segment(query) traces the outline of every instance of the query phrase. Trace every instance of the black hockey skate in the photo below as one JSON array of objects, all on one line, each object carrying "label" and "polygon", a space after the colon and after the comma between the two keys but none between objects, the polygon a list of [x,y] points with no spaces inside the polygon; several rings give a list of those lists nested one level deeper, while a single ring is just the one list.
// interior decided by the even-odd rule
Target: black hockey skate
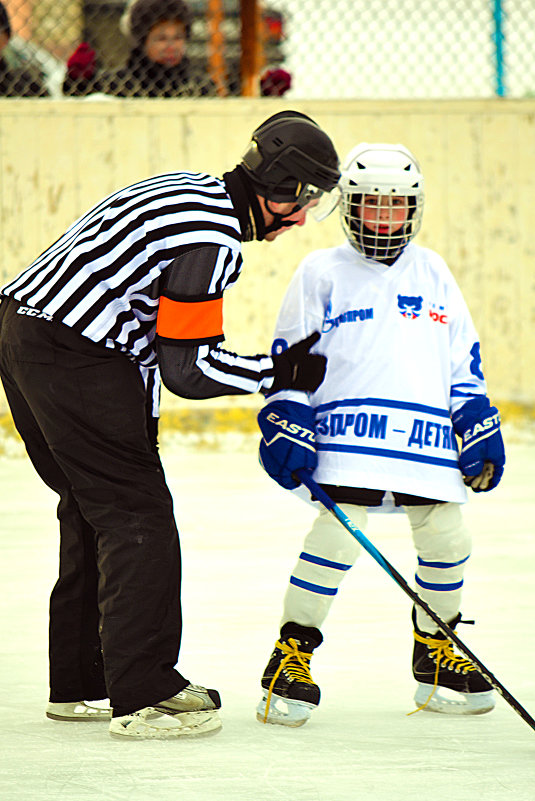
[{"label": "black hockey skate", "polygon": [[[481,714],[491,711],[496,704],[492,687],[477,670],[471,661],[453,651],[453,645],[441,631],[431,634],[419,630],[416,625],[416,615],[413,609],[414,636],[415,640],[413,655],[413,674],[418,684],[414,699],[418,709],[444,713],[461,714]],[[458,614],[448,625],[453,629],[460,621],[462,615]]]},{"label": "black hockey skate", "polygon": [[257,706],[257,719],[261,722],[295,727],[303,725],[309,718],[312,710],[320,703],[320,688],[314,682],[311,675],[309,665],[314,648],[320,645],[323,639],[320,631],[315,628],[301,626],[290,621],[283,626],[280,638],[276,644],[262,678],[263,699]]}]

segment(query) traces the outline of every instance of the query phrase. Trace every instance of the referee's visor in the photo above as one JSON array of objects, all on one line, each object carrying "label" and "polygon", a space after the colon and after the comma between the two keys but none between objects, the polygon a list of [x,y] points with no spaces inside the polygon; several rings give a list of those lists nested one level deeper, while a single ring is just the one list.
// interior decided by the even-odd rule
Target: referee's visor
[{"label": "referee's visor", "polygon": [[[317,200],[316,204],[311,208],[310,212],[316,221],[320,222],[327,218],[338,206],[341,200],[341,192],[338,186],[335,186],[330,192],[317,190],[320,194],[310,195],[308,200],[299,206],[301,208],[312,200]],[[297,202],[299,205],[299,197]]]}]

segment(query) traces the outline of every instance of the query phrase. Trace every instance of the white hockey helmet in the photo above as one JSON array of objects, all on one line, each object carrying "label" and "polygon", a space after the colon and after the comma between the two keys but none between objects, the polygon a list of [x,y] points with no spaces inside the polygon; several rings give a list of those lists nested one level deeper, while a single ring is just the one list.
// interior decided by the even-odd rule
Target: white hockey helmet
[{"label": "white hockey helmet", "polygon": [[[340,209],[342,225],[350,243],[367,258],[391,262],[396,259],[410,241],[418,232],[421,226],[424,202],[424,180],[418,163],[412,153],[402,144],[360,143],[350,151],[343,166],[339,185],[341,193]],[[401,227],[394,227],[382,213],[384,225],[375,225],[373,230],[364,224],[362,218],[365,196],[375,196],[382,199],[377,201],[377,220],[379,216],[380,204],[385,204],[393,213],[396,206],[395,198],[406,198],[408,211],[407,218]]]}]

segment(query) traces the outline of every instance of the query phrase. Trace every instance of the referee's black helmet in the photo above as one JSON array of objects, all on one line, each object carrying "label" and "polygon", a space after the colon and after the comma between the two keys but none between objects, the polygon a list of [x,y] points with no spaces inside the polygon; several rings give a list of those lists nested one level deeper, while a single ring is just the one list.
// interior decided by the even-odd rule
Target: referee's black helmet
[{"label": "referee's black helmet", "polygon": [[290,110],[277,113],[266,120],[253,132],[251,142],[241,161],[247,171],[258,194],[273,202],[295,202],[301,207],[324,192],[329,192],[337,185],[340,178],[339,159],[331,139],[311,118],[299,112]]}]

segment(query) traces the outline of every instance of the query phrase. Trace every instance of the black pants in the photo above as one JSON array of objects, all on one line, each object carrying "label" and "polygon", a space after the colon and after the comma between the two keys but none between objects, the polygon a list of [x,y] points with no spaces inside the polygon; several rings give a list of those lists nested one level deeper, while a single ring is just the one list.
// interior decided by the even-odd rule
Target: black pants
[{"label": "black pants", "polygon": [[123,355],[91,342],[62,324],[26,315],[16,302],[3,300],[0,305],[0,374],[16,428],[24,441],[29,457],[42,480],[59,494],[60,554],[59,577],[50,599],[50,700],[58,702],[109,697],[116,717],[157,702],[180,692],[189,682],[174,669],[178,656],[182,626],[180,596],[181,566],[179,543],[171,498],[157,451],[155,436],[150,437],[145,387],[137,366]]}]

